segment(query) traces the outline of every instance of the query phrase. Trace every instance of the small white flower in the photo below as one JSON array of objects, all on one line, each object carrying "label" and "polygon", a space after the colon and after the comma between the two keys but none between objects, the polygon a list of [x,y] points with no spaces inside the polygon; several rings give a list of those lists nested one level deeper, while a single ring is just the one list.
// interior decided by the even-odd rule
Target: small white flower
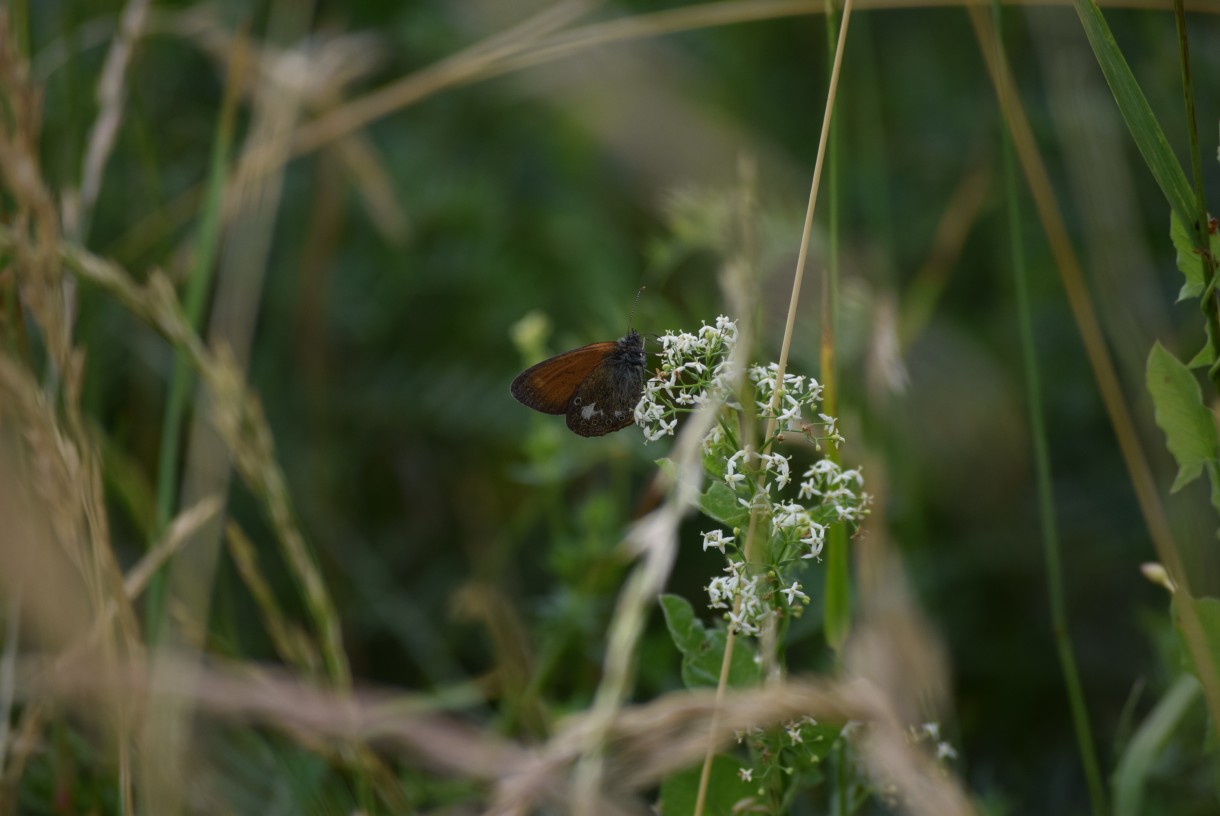
[{"label": "small white flower", "polygon": [[734,536],[724,536],[723,530],[716,529],[704,533],[703,551],[716,547],[723,555],[726,544],[731,544],[734,540]]},{"label": "small white flower", "polygon": [[794,745],[803,743],[803,739],[800,730],[800,723],[794,721],[787,724],[786,727],[786,731],[787,735]]},{"label": "small white flower", "polygon": [[772,472],[776,474],[776,485],[781,490],[786,487],[790,480],[789,458],[779,454],[761,454],[759,457],[763,464],[764,470],[768,472]]},{"label": "small white flower", "polygon": [[784,428],[789,428],[798,423],[801,418],[801,406],[799,402],[789,394],[785,394],[783,398],[783,403],[782,410],[777,419],[780,426]]},{"label": "small white flower", "polygon": [[837,477],[838,482],[842,484],[850,481],[855,483],[857,487],[863,487],[863,478],[859,469],[848,469],[840,472]]},{"label": "small white flower", "polygon": [[742,768],[737,772],[742,782],[748,782],[752,781],[752,769],[748,768]]},{"label": "small white flower", "polygon": [[791,586],[781,591],[787,597],[787,603],[791,606],[797,598],[806,601],[809,599],[807,595],[801,591],[799,582],[794,581]]},{"label": "small white flower", "polygon": [[756,491],[750,500],[738,497],[738,504],[748,509],[752,512],[768,513],[771,507],[769,497],[764,491]]},{"label": "small white flower", "polygon": [[942,741],[937,744],[937,760],[956,759],[957,757],[957,752],[948,742]]},{"label": "small white flower", "polygon": [[801,557],[806,559],[819,557],[824,547],[826,527],[816,522],[810,521],[807,534],[801,538],[801,543],[809,547],[809,552]]},{"label": "small white flower", "polygon": [[727,460],[725,470],[725,480],[729,487],[734,487],[738,484],[744,482],[746,478],[745,474],[737,473],[737,463],[739,459],[744,459],[747,455],[746,451],[738,450]]},{"label": "small white flower", "polygon": [[826,414],[818,414],[826,428],[826,437],[835,443],[837,448],[844,440],[837,428],[837,418]]},{"label": "small white flower", "polygon": [[729,623],[729,629],[736,631],[740,631],[743,625],[742,614],[730,611],[727,616]]}]

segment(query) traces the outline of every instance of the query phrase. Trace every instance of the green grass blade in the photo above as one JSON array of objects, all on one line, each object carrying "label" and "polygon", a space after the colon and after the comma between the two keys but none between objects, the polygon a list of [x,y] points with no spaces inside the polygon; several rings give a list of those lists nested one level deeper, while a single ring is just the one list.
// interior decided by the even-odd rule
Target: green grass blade
[{"label": "green grass blade", "polygon": [[[1050,450],[1042,392],[1042,377],[1036,346],[1029,270],[1020,237],[1023,233],[1014,147],[1005,129],[1002,144],[1003,177],[1017,315],[1019,326],[1026,396],[1035,466],[1040,524],[1046,570],[1047,591],[1054,639],[1093,813],[1097,816],[1107,813],[1105,788],[1092,733],[1092,727],[1069,630],[1061,551],[1054,494]],[[997,48],[1003,48],[1001,16],[998,0],[993,0],[991,13]]]},{"label": "green grass blade", "polygon": [[[827,146],[828,159],[827,168],[829,183],[827,202],[828,212],[828,254],[825,273],[827,277],[824,290],[822,360],[823,378],[827,386],[825,408],[831,415],[838,416],[837,385],[836,325],[838,314],[839,267],[839,164],[841,160],[838,117],[832,117],[828,125],[830,129]],[[827,643],[837,651],[841,650],[851,627],[851,594],[847,529],[843,524],[834,524],[828,530],[826,575],[823,605],[824,623]],[[836,2],[826,2],[826,31],[828,54],[832,64],[841,25]],[[838,464],[839,458],[837,449],[830,447],[827,455]]]},{"label": "green grass blade", "polygon": [[1074,4],[1092,48],[1121,113],[1143,158],[1172,209],[1185,224],[1193,223],[1197,217],[1196,198],[1189,183],[1147,101],[1119,48],[1095,0],[1074,0]]},{"label": "green grass blade", "polygon": [[1199,699],[1201,688],[1198,682],[1192,675],[1182,674],[1139,727],[1119,762],[1114,777],[1114,813],[1118,816],[1136,816],[1143,813],[1143,795],[1148,778],[1155,770],[1156,761],[1166,741],[1193,704]]},{"label": "green grass blade", "polygon": [[[230,67],[230,76],[217,125],[210,165],[208,185],[201,217],[194,262],[187,285],[184,308],[191,327],[198,329],[212,281],[219,244],[224,185],[230,162],[242,67],[236,59]],[[178,486],[177,471],[186,406],[193,380],[188,354],[181,348],[176,351],[175,362],[162,425],[156,488],[156,524],[158,531],[165,529],[172,517]],[[164,573],[160,572],[150,584],[148,594],[148,635],[151,641],[157,635],[163,612],[165,590]],[[244,48],[237,48],[234,53],[244,53]]]}]

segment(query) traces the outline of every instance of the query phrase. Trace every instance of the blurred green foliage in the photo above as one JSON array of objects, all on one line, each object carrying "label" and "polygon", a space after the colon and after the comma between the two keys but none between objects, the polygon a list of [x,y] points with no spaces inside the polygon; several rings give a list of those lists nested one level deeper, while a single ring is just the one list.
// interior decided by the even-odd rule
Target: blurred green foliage
[{"label": "blurred green foliage", "polygon": [[[628,559],[617,547],[666,445],[644,446],[636,430],[585,440],[513,402],[506,387],[515,373],[545,354],[623,334],[636,288],[648,286],[633,319],[642,333],[694,328],[726,308],[717,281],[716,207],[734,184],[738,154],[758,158],[762,272],[756,288],[763,352],[778,345],[827,79],[822,17],[801,16],[694,31],[597,50],[439,92],[363,128],[408,223],[397,241],[378,229],[352,177],[329,146],[291,162],[279,208],[248,379],[263,401],[303,524],[339,606],[355,677],[430,691],[483,676],[500,658],[471,591],[501,597],[536,661],[528,695],[552,718],[587,705],[598,677],[607,622]],[[885,471],[882,514],[953,660],[956,719],[944,725],[960,752],[955,767],[992,813],[1083,812],[1087,801],[1049,629],[1002,209],[993,184],[954,253],[935,257],[932,238],[965,174],[998,168],[998,115],[980,56],[961,9],[860,13],[848,44],[840,104],[839,184],[844,280],[841,326],[845,460]],[[1031,263],[1071,624],[1104,767],[1113,768],[1130,724],[1148,711],[1180,668],[1163,591],[1141,579],[1137,565],[1154,557],[1044,243],[1030,218],[1024,242]],[[1128,140],[1072,12],[1065,7],[1006,11],[1011,60],[1094,286],[1127,389],[1166,487],[1173,469],[1154,428],[1139,366],[1155,338],[1187,358],[1203,339],[1191,309],[1173,306],[1179,286],[1162,200]],[[181,281],[223,90],[223,68],[188,38],[161,29],[141,42],[128,77],[130,100],[86,245],[140,275],[157,266]],[[152,489],[172,349],[111,300],[82,289],[76,338],[87,351],[86,409],[105,440],[115,545],[128,565],[148,546],[138,496]],[[44,169],[56,189],[75,186],[95,107],[94,87],[121,2],[29,2],[29,41],[37,77],[45,83]],[[388,3],[317,2],[309,31],[373,33],[384,59],[353,95],[431,64],[520,18],[525,9],[434,2]],[[231,757],[251,803],[284,796],[284,811],[350,809],[319,760],[289,743],[221,730],[214,755]],[[1171,143],[1184,145],[1173,21],[1165,12],[1106,11]],[[1197,731],[1177,734],[1154,786],[1158,813],[1207,813],[1215,804]],[[945,283],[928,322],[901,355],[907,385],[894,390],[871,354],[927,264]],[[245,586],[227,561],[216,579],[215,639],[234,654],[270,661],[273,655]],[[1169,499],[1170,514],[1205,589],[1220,589],[1206,493],[1196,485]],[[1199,121],[1210,152],[1220,111],[1220,31],[1211,15],[1191,18]],[[678,688],[681,662],[658,609],[640,652],[638,695]],[[703,609],[705,583],[720,562],[700,550],[693,522],[669,589]],[[819,285],[806,285],[792,368],[818,377]],[[49,768],[58,761],[88,767],[88,751],[68,736],[29,772],[30,812],[45,812]],[[222,25],[262,36],[269,12],[264,3],[220,2],[208,7]],[[826,667],[809,615],[791,630],[790,671]],[[235,486],[229,510],[277,564],[255,502]],[[515,347],[512,328],[527,314],[546,315],[542,345]],[[461,799],[463,788],[414,779],[420,807]],[[268,568],[275,592],[291,614],[303,614],[286,572]],[[488,706],[472,715],[528,733],[531,719]],[[74,806],[114,811],[102,794],[79,793]],[[1220,197],[1220,167],[1204,160],[1212,201]],[[601,8],[605,17],[653,9],[640,2]],[[158,15],[182,14],[193,3],[156,3]]]}]

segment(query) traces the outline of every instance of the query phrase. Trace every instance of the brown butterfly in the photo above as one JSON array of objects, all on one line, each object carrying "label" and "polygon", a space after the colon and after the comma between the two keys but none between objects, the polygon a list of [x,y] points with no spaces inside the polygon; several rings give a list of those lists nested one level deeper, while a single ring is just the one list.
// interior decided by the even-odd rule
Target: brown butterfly
[{"label": "brown butterfly", "polygon": [[510,387],[511,395],[528,407],[547,414],[566,414],[567,427],[576,434],[587,437],[600,436],[623,428],[634,423],[634,410],[642,395],[645,378],[645,357],[643,339],[635,330],[618,340],[594,343],[555,356],[530,367],[515,378]]}]

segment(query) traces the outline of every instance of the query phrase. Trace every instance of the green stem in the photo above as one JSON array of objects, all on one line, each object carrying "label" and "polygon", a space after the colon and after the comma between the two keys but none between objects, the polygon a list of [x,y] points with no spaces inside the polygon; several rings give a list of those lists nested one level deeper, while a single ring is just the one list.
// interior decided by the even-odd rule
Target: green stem
[{"label": "green stem", "polygon": [[[824,281],[822,312],[822,335],[820,345],[820,368],[824,387],[823,410],[831,416],[838,416],[837,395],[838,389],[835,320],[837,313],[839,265],[839,184],[840,144],[838,118],[831,118],[827,124],[828,220],[828,252]],[[824,617],[827,642],[840,658],[851,624],[851,595],[847,530],[843,522],[830,525],[826,549],[827,557],[824,599]],[[838,39],[841,33],[835,0],[826,0],[826,36],[832,73]],[[827,444],[826,456],[838,465],[840,460],[837,448]]]},{"label": "green stem", "polygon": [[[1040,377],[1032,323],[1028,275],[1021,240],[1022,229],[1015,161],[1012,144],[1007,130],[1002,128],[1002,157],[1011,252],[1030,425],[1035,463],[1041,532],[1043,540],[1052,631],[1064,680],[1094,816],[1103,816],[1107,812],[1104,787],[1091,731],[1088,713],[1069,634],[1052,481],[1049,449],[1043,412]],[[1002,43],[999,3],[993,0],[992,9],[997,43]]]},{"label": "green stem", "polygon": [[1183,0],[1175,0],[1174,9],[1178,36],[1187,130],[1190,143],[1189,152],[1196,203],[1196,216],[1194,224],[1195,245],[1199,248],[1205,289],[1199,305],[1207,320],[1209,339],[1214,356],[1218,362],[1209,368],[1209,378],[1216,387],[1220,387],[1220,295],[1215,286],[1216,259],[1211,255],[1207,208],[1205,200],[1203,174],[1194,98],[1187,33]]},{"label": "green stem", "polygon": [[[206,299],[211,287],[218,248],[223,204],[224,183],[231,153],[242,69],[241,57],[235,56],[229,72],[230,76],[223,101],[211,158],[211,168],[192,271],[189,278],[184,307],[189,325],[197,331],[201,323]],[[173,515],[178,485],[177,471],[187,399],[194,381],[189,352],[179,347],[175,353],[175,362],[162,425],[156,487],[156,540],[167,527]],[[150,582],[147,598],[147,636],[151,643],[157,639],[163,621],[166,590],[166,572],[160,569]],[[236,55],[244,54],[244,44],[233,50]]]}]

